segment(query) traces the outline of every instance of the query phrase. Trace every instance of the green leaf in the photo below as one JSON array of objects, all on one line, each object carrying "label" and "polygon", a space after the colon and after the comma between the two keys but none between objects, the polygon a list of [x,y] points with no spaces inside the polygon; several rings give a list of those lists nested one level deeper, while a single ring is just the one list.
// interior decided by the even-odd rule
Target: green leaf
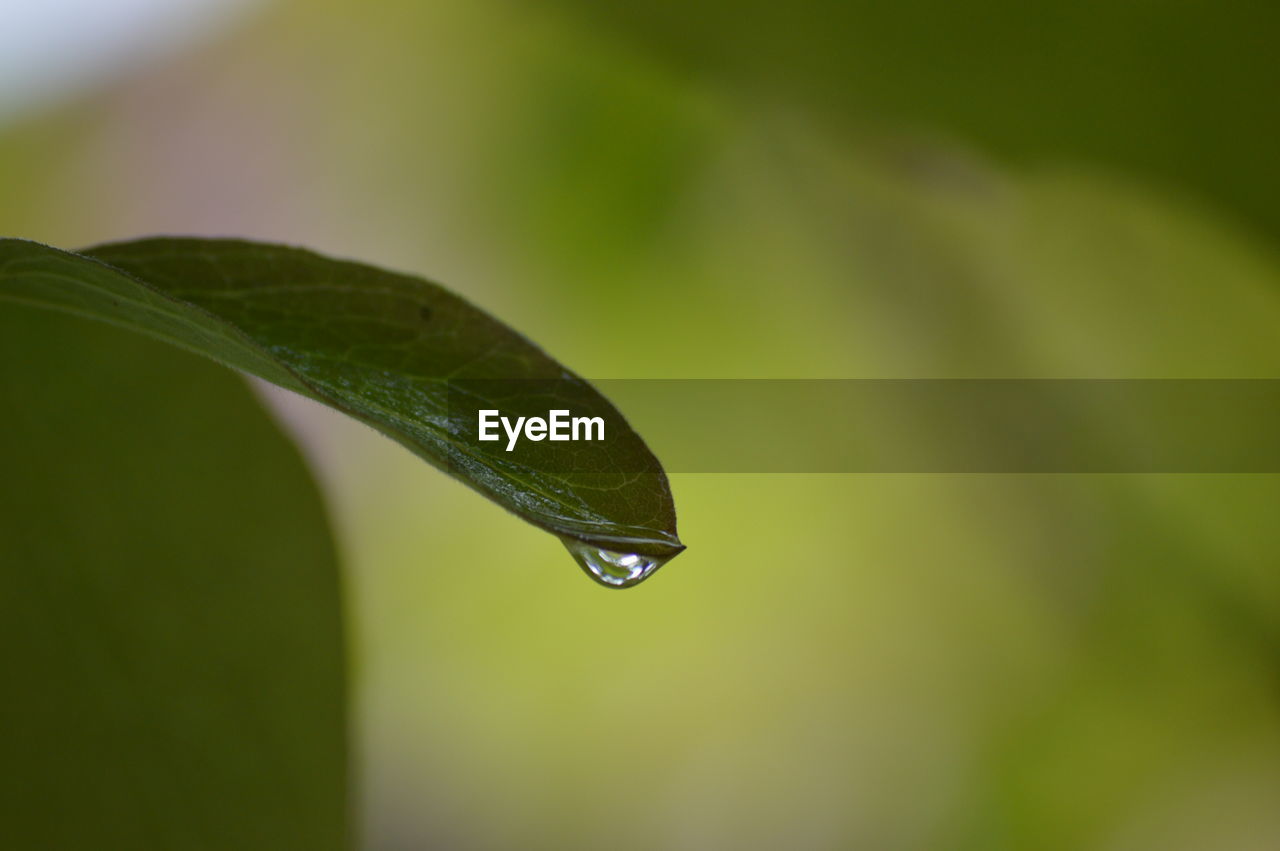
[{"label": "green leaf", "polygon": [[[674,507],[665,475],[655,457],[603,397],[519,334],[441,287],[414,277],[324,257],[301,249],[241,241],[166,238],[105,245],[76,254],[21,240],[0,240],[0,298],[56,308],[130,327],[204,355],[330,405],[374,427],[529,522],[562,537],[576,553],[582,546],[666,559],[684,549],[676,534]],[[505,410],[545,399],[545,382],[554,382],[592,410],[608,412],[616,433],[608,443],[543,444],[536,465],[467,439],[450,416],[450,397],[464,387],[470,403]],[[519,382],[530,382],[529,399],[511,398]]]},{"label": "green leaf", "polygon": [[337,564],[319,494],[298,452],[238,377],[210,362],[115,328],[33,308],[0,303],[0,668],[4,673],[0,715],[0,845],[25,849],[342,849],[349,835],[344,656]]},{"label": "green leaf", "polygon": [[[559,0],[558,5],[687,71],[696,71],[738,92],[755,91],[770,102],[811,108],[840,130],[905,127],[964,140],[1014,164],[1093,163],[1185,189],[1243,218],[1273,240],[1280,236],[1280,171],[1274,167],[1278,111],[1256,106],[1272,102],[1280,70],[1272,36],[1280,27],[1280,5],[1252,0],[1198,0],[1159,4],[1072,0],[1011,4],[1001,0],[872,2],[868,0],[799,0],[788,4],[757,0],[698,0],[694,2],[600,3],[589,0]],[[899,152],[905,164],[928,169],[909,148]]]}]

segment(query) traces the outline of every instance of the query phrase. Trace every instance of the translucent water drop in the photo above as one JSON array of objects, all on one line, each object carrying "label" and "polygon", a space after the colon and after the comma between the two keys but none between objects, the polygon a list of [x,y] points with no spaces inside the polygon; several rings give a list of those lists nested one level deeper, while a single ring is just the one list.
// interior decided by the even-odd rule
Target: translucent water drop
[{"label": "translucent water drop", "polygon": [[609,550],[567,537],[561,539],[580,566],[596,581],[608,587],[617,588],[630,587],[644,580],[669,560],[669,557],[650,556]]}]

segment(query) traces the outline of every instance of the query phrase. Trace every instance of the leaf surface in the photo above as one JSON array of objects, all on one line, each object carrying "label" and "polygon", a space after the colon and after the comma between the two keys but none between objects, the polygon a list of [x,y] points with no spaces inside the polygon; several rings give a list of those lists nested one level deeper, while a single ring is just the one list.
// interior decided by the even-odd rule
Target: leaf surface
[{"label": "leaf surface", "polygon": [[[235,240],[159,238],[98,246],[77,254],[22,240],[0,240],[0,298],[56,308],[126,326],[209,357],[325,403],[371,425],[526,520],[571,542],[668,559],[683,549],[676,535],[674,508],[666,477],[653,455],[606,399],[528,340],[459,297],[428,281],[289,247]],[[464,391],[470,407],[523,408],[545,398],[545,382],[553,382],[593,410],[607,412],[616,427],[609,443],[542,444],[533,465],[525,455],[505,455],[500,444],[479,445],[450,416],[450,401]],[[523,381],[536,388],[527,400],[511,396]]]},{"label": "leaf surface", "polygon": [[[1068,162],[1097,164],[1190,192],[1236,214],[1273,240],[1280,236],[1280,170],[1274,168],[1274,139],[1280,130],[1276,110],[1252,108],[1273,101],[1278,70],[1272,35],[1280,26],[1280,5],[1252,0],[1195,0],[1174,4],[1115,3],[1104,0],[1063,0],[1018,4],[987,0],[960,4],[923,0],[896,2],[805,0],[782,4],[764,0],[628,3],[559,0],[559,6],[687,72],[700,73],[738,95],[754,91],[768,103],[811,107],[839,131],[906,128],[970,142],[1014,165],[1036,168]],[[951,163],[894,141],[902,165],[932,180],[947,179]]]},{"label": "leaf surface", "polygon": [[348,848],[347,718],[343,636],[337,563],[320,496],[300,456],[238,377],[210,362],[107,325],[0,301],[0,669],[4,674],[0,719],[0,836],[8,849],[337,849]]}]

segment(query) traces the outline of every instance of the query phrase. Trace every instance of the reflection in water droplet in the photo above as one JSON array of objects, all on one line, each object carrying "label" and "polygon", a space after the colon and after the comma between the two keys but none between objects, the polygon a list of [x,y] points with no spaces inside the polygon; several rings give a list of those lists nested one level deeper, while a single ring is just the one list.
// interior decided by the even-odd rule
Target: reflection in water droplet
[{"label": "reflection in water droplet", "polygon": [[567,537],[560,539],[581,567],[596,581],[610,588],[623,588],[633,586],[644,580],[670,559],[608,550]]}]

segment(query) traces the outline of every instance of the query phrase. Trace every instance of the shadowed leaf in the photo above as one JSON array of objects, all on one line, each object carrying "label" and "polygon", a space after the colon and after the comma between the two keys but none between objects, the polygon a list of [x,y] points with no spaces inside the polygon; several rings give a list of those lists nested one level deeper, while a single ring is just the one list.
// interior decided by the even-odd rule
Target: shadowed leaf
[{"label": "shadowed leaf", "polygon": [[242,380],[214,364],[131,333],[47,311],[0,303],[0,669],[5,675],[0,712],[0,846],[27,849],[340,849],[348,846],[344,653],[336,560],[318,492],[294,446],[273,424]]}]

